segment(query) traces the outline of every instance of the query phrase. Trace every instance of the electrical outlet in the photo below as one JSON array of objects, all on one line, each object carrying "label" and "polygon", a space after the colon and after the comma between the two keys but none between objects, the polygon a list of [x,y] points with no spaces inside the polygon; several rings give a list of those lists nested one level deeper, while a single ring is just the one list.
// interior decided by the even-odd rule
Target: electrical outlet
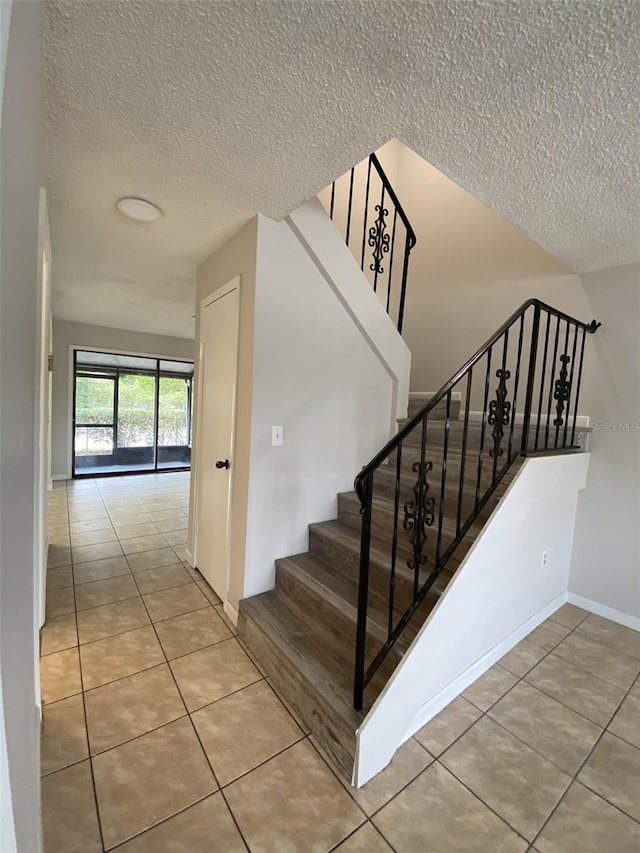
[{"label": "electrical outlet", "polygon": [[280,424],[279,426],[272,426],[272,446],[281,446],[283,443],[283,428]]},{"label": "electrical outlet", "polygon": [[549,562],[549,551],[545,549],[542,553],[541,566],[543,569],[546,568]]}]

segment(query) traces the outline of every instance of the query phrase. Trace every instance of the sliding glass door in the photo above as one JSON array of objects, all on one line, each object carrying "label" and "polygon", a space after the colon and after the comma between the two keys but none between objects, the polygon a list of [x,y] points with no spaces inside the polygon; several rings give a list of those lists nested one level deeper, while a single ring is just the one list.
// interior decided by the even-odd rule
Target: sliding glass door
[{"label": "sliding glass door", "polygon": [[115,444],[115,397],[116,381],[113,375],[98,373],[83,373],[76,376],[75,397],[75,453],[83,458],[109,457],[113,455]]},{"label": "sliding glass door", "polygon": [[[177,376],[166,371],[166,362],[161,362],[161,372],[159,380],[157,463],[158,468],[170,468],[190,463],[192,395],[192,376]],[[186,459],[186,450],[190,452]]]},{"label": "sliding glass door", "polygon": [[191,435],[193,363],[77,350],[74,355],[74,417],[73,444],[74,476],[92,476],[107,474],[189,468],[191,459]]}]

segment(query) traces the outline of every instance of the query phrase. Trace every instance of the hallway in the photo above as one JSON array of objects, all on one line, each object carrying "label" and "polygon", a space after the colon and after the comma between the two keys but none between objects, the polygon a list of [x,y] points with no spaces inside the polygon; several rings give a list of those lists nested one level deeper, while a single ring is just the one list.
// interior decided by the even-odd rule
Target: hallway
[{"label": "hallway", "polygon": [[48,618],[41,644],[44,715],[42,759],[45,853],[208,853],[237,851],[379,853],[383,851],[509,853],[633,853],[640,844],[640,634],[569,605],[560,609],[404,745],[388,768],[359,792],[347,786],[322,757],[242,647],[214,592],[184,563],[190,474],[183,472],[57,483],[49,498]]}]

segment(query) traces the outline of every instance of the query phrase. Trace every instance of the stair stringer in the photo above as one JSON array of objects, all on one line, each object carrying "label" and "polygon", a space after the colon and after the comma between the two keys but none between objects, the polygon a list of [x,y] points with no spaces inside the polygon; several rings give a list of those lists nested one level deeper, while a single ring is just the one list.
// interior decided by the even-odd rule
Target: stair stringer
[{"label": "stair stringer", "polygon": [[[569,574],[578,492],[585,487],[589,460],[588,452],[527,458],[441,597],[356,733],[356,754],[352,784],[359,788],[388,764],[397,748],[567,600]],[[543,549],[550,554],[546,568],[541,567]]]},{"label": "stair stringer", "polygon": [[392,380],[392,396],[390,434],[396,433],[396,419],[406,417],[408,404],[411,360],[411,353],[340,234],[317,198],[307,201],[286,217],[286,222],[339,300]]}]

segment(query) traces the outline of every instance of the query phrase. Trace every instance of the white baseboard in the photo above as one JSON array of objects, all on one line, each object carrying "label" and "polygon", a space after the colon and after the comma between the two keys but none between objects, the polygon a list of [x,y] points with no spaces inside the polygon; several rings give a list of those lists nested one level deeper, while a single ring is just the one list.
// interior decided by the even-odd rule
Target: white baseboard
[{"label": "white baseboard", "polygon": [[238,622],[238,611],[228,601],[223,604],[223,609],[225,613],[236,627]]},{"label": "white baseboard", "polygon": [[558,596],[519,627],[461,674],[457,678],[419,709],[404,737],[402,742],[406,741],[435,716],[453,700],[538,626],[547,619],[567,601],[567,592]]},{"label": "white baseboard", "polygon": [[602,617],[634,630],[640,631],[640,618],[620,611],[587,598],[574,593],[568,592],[568,602],[583,609],[590,611]]},{"label": "white baseboard", "polygon": [[194,563],[194,561],[192,553],[189,549],[185,548],[184,552],[185,558],[186,556],[186,561],[192,569],[195,568]]},{"label": "white baseboard", "polygon": [[66,480],[70,480],[71,478],[71,474],[69,473],[67,474],[53,474],[52,476],[52,480],[55,481]]}]

